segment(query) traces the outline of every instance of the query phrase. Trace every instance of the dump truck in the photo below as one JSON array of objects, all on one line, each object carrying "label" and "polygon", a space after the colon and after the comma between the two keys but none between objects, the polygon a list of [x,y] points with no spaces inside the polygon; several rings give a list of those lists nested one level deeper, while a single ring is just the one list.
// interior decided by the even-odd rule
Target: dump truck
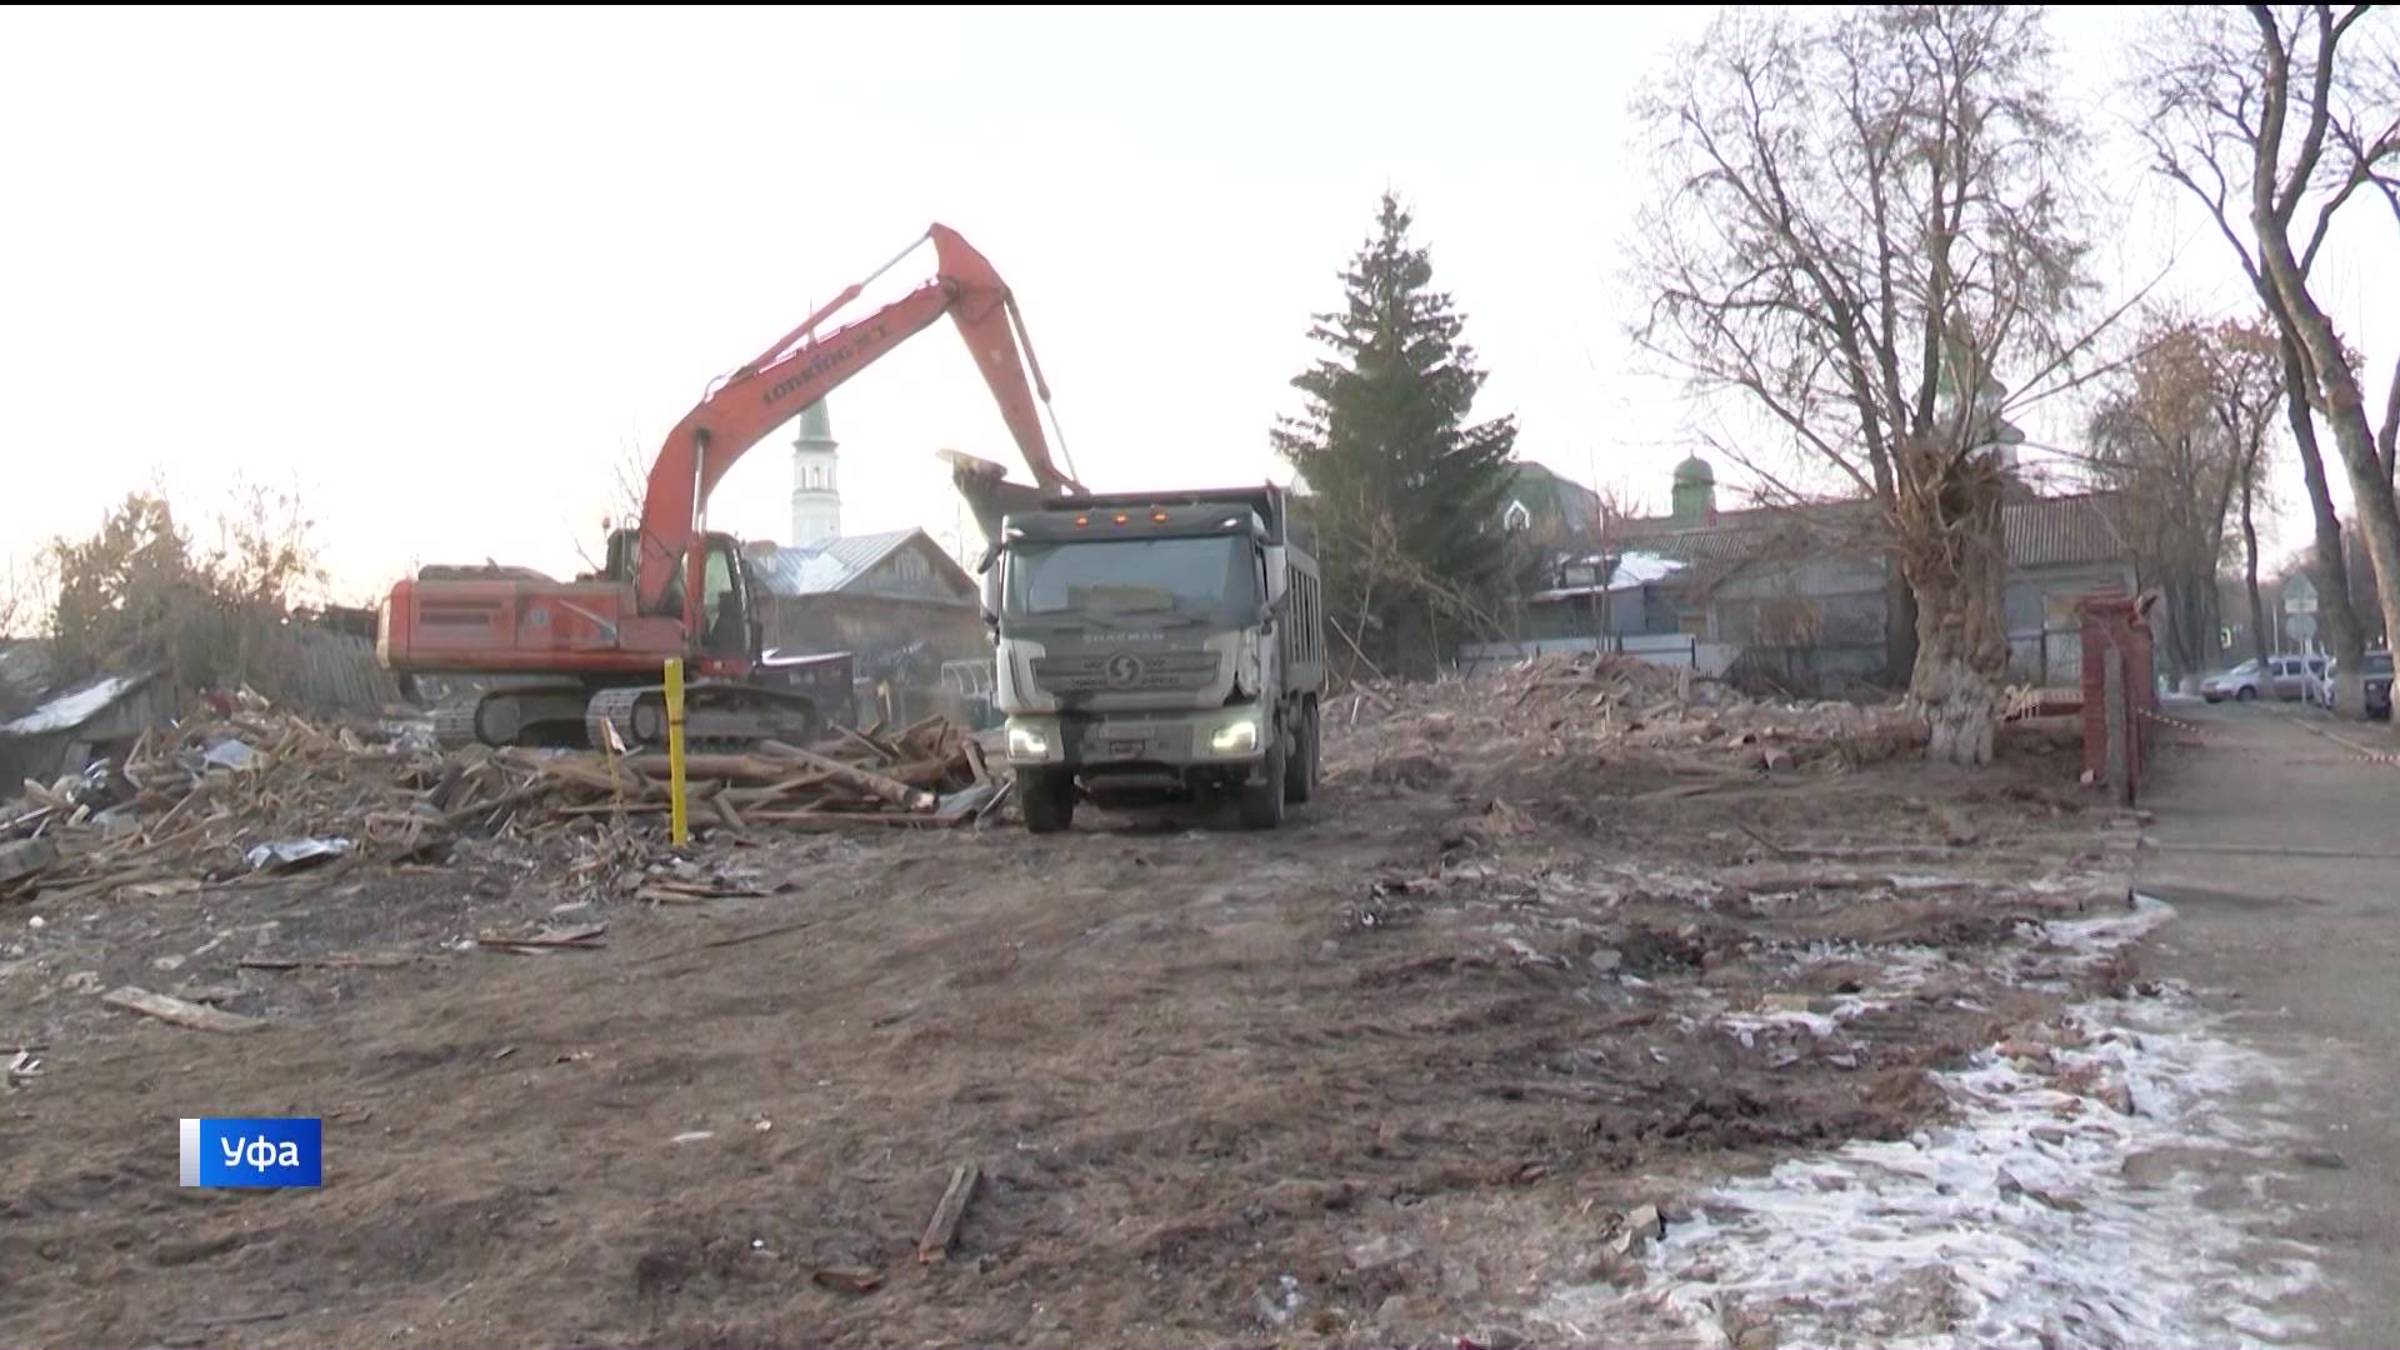
[{"label": "dump truck", "polygon": [[1066,829],[1084,798],[1101,803],[1235,798],[1246,828],[1275,828],[1291,803],[1309,801],[1319,780],[1319,704],[1326,672],[1319,569],[1279,487],[1095,495],[1037,501],[1005,514],[983,563],[985,618],[995,642],[995,687],[1022,820],[1036,834]]}]

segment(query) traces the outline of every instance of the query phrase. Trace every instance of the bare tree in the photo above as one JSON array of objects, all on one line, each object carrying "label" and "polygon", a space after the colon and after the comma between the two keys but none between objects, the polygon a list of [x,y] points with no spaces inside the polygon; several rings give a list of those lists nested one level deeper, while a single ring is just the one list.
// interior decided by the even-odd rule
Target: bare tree
[{"label": "bare tree", "polygon": [[1439,674],[1446,640],[1501,641],[1511,636],[1509,623],[1492,607],[1490,597],[1430,569],[1410,550],[1404,531],[1387,509],[1351,494],[1319,493],[1311,500],[1309,518],[1319,560],[1326,566],[1325,602],[1328,621],[1353,656],[1348,678],[1357,679],[1362,669],[1380,678],[1389,675],[1427,676]]},{"label": "bare tree", "polygon": [[2228,548],[2227,516],[2243,477],[2242,450],[2219,416],[2212,332],[2197,320],[2169,311],[2154,312],[2140,336],[2138,353],[2116,377],[2095,408],[2089,426],[2091,473],[2099,484],[2113,490],[2110,510],[2116,526],[2132,544],[2146,584],[2159,590],[2168,622],[2164,636],[2166,664],[2181,676],[2195,677],[2211,662],[2218,625],[2217,575]]},{"label": "bare tree", "polygon": [[[646,501],[650,456],[631,443],[625,443],[611,463],[605,499],[609,509],[596,536],[577,535],[576,552],[588,575],[605,571],[605,545],[611,531],[640,527]],[[594,538],[601,551],[595,552]]]},{"label": "bare tree", "polygon": [[9,563],[0,573],[0,639],[28,636],[44,621],[45,599],[41,582],[42,558],[37,558],[28,564]]},{"label": "bare tree", "polygon": [[1914,5],[1875,7],[1824,18],[1728,11],[1639,107],[1660,146],[1665,195],[1646,212],[1636,266],[1654,299],[1638,339],[1680,366],[1703,393],[1731,392],[1784,431],[1807,464],[1830,470],[1880,507],[1891,556],[1916,605],[1910,692],[1929,715],[1931,757],[1969,765],[1989,760],[1998,684],[2006,663],[1999,440],[2007,436],[2004,413],[2059,389],[2099,326],[2070,331],[2086,289],[2084,240],[2070,199],[2081,138],[2052,105],[2049,53],[2038,10]]},{"label": "bare tree", "polygon": [[2213,416],[2234,450],[2246,590],[2254,653],[2262,662],[2271,654],[2274,633],[2261,589],[2257,518],[2273,505],[2266,481],[2268,443],[2278,411],[2285,403],[2280,339],[2265,320],[2226,320],[2213,327],[2208,348]]},{"label": "bare tree", "polygon": [[49,628],[57,669],[67,678],[140,666],[161,667],[182,690],[247,682],[278,698],[300,690],[287,625],[298,605],[322,598],[325,578],[310,537],[313,526],[296,494],[238,483],[218,521],[219,540],[213,549],[202,549],[176,520],[166,497],[158,491],[130,493],[91,535],[78,539],[55,536],[44,549],[54,583]]},{"label": "bare tree", "polygon": [[2140,74],[2154,107],[2145,129],[2158,171],[2183,186],[2208,208],[2280,332],[2293,431],[2302,454],[2317,522],[2316,580],[2337,654],[2347,673],[2336,696],[2345,711],[2358,711],[2361,632],[2345,583],[2341,541],[2310,413],[2324,416],[2354,497],[2357,518],[2377,580],[2385,632],[2400,632],[2400,512],[2393,495],[2394,445],[2400,438],[2400,369],[2394,370],[2380,429],[2371,425],[2356,360],[2310,285],[2312,272],[2337,216],[2365,188],[2380,196],[2400,221],[2400,64],[2389,23],[2369,18],[2371,6],[2185,7],[2167,13],[2147,50],[2158,53]]}]

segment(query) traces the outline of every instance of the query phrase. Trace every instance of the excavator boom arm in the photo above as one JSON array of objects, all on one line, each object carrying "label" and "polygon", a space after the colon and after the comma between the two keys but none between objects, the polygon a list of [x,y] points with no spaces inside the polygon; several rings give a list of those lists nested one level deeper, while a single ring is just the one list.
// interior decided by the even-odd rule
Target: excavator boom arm
[{"label": "excavator boom arm", "polygon": [[[936,278],[873,314],[817,338],[818,324],[857,297],[862,287],[853,286],[704,398],[674,428],[654,463],[647,483],[636,578],[640,612],[657,614],[664,606],[679,564],[696,574],[702,559],[692,544],[699,532],[702,509],[715,486],[740,457],[783,424],[944,315],[950,314],[990,388],[1026,464],[1043,492],[1080,492],[1080,486],[1053,464],[1037,406],[1038,375],[1029,381],[1009,289],[985,259],[952,230],[937,224],[928,231],[938,254]],[[682,589],[687,627],[697,610],[700,578],[692,574]]]}]

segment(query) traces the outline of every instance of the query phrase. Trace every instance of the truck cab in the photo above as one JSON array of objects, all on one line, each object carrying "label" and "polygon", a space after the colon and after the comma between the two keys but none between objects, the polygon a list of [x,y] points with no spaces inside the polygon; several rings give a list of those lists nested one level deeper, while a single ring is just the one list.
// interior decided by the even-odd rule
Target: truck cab
[{"label": "truck cab", "polygon": [[1286,803],[1310,799],[1318,778],[1318,704],[1325,672],[1318,569],[1291,527],[1283,491],[1270,487],[1221,491],[1080,497],[1006,515],[986,574],[985,609],[996,641],[995,686],[1025,824],[1036,833],[1067,828],[1078,800],[1182,800],[1235,797],[1245,826],[1270,829],[1282,822]]}]

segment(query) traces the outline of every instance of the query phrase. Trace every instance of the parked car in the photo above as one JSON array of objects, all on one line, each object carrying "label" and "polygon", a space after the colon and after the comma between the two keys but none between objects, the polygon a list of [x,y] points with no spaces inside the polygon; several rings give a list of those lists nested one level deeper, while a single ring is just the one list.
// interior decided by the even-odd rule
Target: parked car
[{"label": "parked car", "polygon": [[2325,661],[2322,669],[2311,673],[2304,679],[2303,702],[2313,706],[2330,709],[2334,706],[2333,686],[2338,666],[2338,658],[2329,657]]},{"label": "parked car", "polygon": [[2303,697],[2310,677],[2323,675],[2325,660],[2322,656],[2275,656],[2264,662],[2254,658],[2218,675],[2209,677],[2202,682],[2201,691],[2206,701],[2213,703],[2228,699],[2247,701],[2264,697],[2291,701]]},{"label": "parked car", "polygon": [[2395,666],[2393,653],[2389,651],[2368,652],[2364,657],[2362,666],[2365,692],[2365,711],[2370,718],[2388,719],[2392,717],[2392,690]]},{"label": "parked car", "polygon": [[2258,697],[2264,675],[2262,662],[2254,658],[2225,671],[2210,675],[2203,679],[2200,692],[2205,700],[2212,704],[2229,699],[2248,701]]}]

